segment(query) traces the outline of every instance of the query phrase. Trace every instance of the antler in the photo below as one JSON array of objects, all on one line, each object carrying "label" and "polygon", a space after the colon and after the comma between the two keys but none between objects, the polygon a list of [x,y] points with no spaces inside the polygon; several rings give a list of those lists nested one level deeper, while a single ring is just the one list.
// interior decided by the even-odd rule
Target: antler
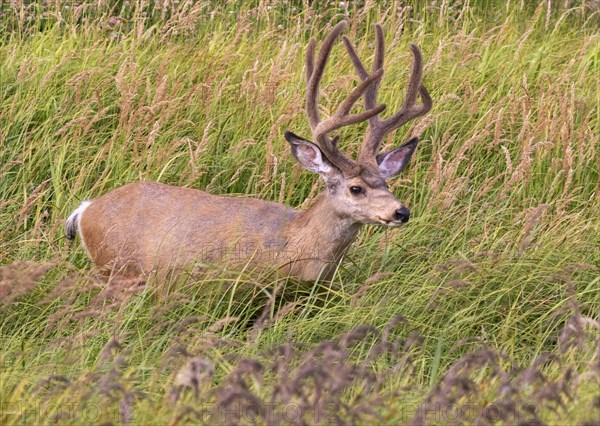
[{"label": "antler", "polygon": [[352,107],[361,96],[367,96],[378,84],[383,74],[383,69],[378,68],[370,75],[362,68],[364,72],[360,74],[362,82],[355,88],[340,105],[334,115],[321,122],[318,106],[318,98],[320,82],[334,42],[346,26],[346,21],[338,23],[324,41],[315,64],[315,54],[316,42],[314,38],[309,41],[306,52],[306,76],[307,82],[306,109],[313,135],[313,139],[320,147],[327,158],[341,170],[347,173],[352,173],[358,170],[357,163],[344,155],[337,147],[338,137],[329,138],[327,134],[342,127],[364,121],[370,120],[385,109],[385,105],[376,105],[376,99],[371,96],[373,100],[369,105],[365,104],[366,111],[360,113],[350,114]]},{"label": "antler", "polygon": [[[376,154],[385,135],[407,123],[411,120],[428,112],[432,106],[432,100],[428,92],[422,83],[423,64],[421,51],[417,45],[411,43],[411,50],[414,57],[412,70],[409,80],[406,97],[399,111],[387,119],[381,119],[374,115],[369,118],[369,128],[358,158],[359,162],[370,163],[377,166]],[[384,64],[384,36],[382,26],[376,23],[376,47],[373,65],[373,71],[382,69]],[[370,78],[354,47],[349,39],[344,35],[343,40],[349,55],[359,76],[364,83]],[[374,84],[370,85],[364,93],[364,107],[370,110],[376,105],[379,86],[379,80]],[[422,101],[420,105],[415,104],[419,95]]]}]

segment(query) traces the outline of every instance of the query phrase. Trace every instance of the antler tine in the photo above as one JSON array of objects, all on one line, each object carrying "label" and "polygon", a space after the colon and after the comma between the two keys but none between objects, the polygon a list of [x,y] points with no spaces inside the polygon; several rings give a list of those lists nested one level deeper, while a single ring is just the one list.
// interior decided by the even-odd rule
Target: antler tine
[{"label": "antler tine", "polygon": [[[413,112],[420,89],[423,69],[422,62],[422,55],[420,49],[414,43],[410,47],[414,57],[413,65],[407,89],[406,97],[400,110],[391,117],[385,120],[386,125],[390,126],[394,126],[397,121],[403,121],[402,118],[407,112]],[[397,125],[399,126],[414,117],[407,118],[405,122]]]},{"label": "antler tine", "polygon": [[377,23],[375,26],[376,32],[376,42],[377,40],[376,47],[375,58],[373,66],[373,70],[375,70],[383,67],[384,63],[384,36],[383,29],[381,25]]},{"label": "antler tine", "polygon": [[[369,133],[364,144],[361,148],[359,154],[359,161],[367,162],[371,161],[378,149],[380,143],[369,137],[375,131],[380,127],[382,123],[378,116],[374,116],[369,119]],[[375,56],[372,69],[375,71],[383,68],[384,62],[384,35],[381,25],[376,24],[376,43]],[[360,78],[364,81],[368,76],[368,72],[359,57],[354,46],[348,37],[344,36],[343,40],[347,51]],[[372,108],[376,106],[380,80],[369,87],[364,96],[364,102],[365,108]]]},{"label": "antler tine", "polygon": [[346,26],[344,21],[336,25],[330,34],[326,37],[315,61],[316,40],[311,39],[307,45],[306,58],[306,73],[307,83],[306,106],[307,113],[313,134],[313,138],[330,161],[343,171],[351,172],[357,170],[357,164],[345,156],[337,147],[337,138],[330,139],[326,134],[342,127],[368,120],[385,110],[385,105],[376,105],[374,100],[373,105],[367,107],[362,113],[349,114],[355,103],[379,82],[383,74],[383,69],[377,69],[371,74],[365,73],[361,78],[362,82],[356,87],[352,91],[340,105],[334,115],[321,122],[318,108],[318,95],[320,82],[334,42]]},{"label": "antler tine", "polygon": [[307,47],[306,56],[307,82],[306,107],[311,127],[314,130],[320,121],[320,117],[318,109],[318,93],[322,76],[332,48],[335,40],[347,25],[345,21],[338,23],[326,38],[319,52],[316,64],[314,62],[316,42],[312,37]]},{"label": "antler tine", "polygon": [[[375,57],[372,68],[373,72],[383,68],[384,60],[384,36],[382,26],[376,23],[376,46]],[[348,37],[344,36],[343,41],[359,77],[364,80],[369,76],[352,43]],[[375,107],[377,101],[377,97],[380,81],[378,81],[366,91],[364,100],[365,104],[365,108],[369,109]],[[373,120],[377,120],[376,116]]]},{"label": "antler tine", "polygon": [[420,95],[422,103],[421,109],[422,107],[423,111],[418,115],[423,115],[430,111],[432,107],[433,103],[432,99],[429,93],[423,84],[421,84],[419,90]]},{"label": "antler tine", "polygon": [[350,110],[356,102],[376,81],[380,80],[383,75],[383,70],[381,69],[369,76],[355,88],[340,105],[334,115],[328,119],[318,124],[314,131],[316,135],[325,134],[347,125],[358,123],[366,120],[377,115],[385,109],[385,105],[378,105],[360,113],[353,114],[349,114]]},{"label": "antler tine", "polygon": [[307,84],[309,83],[314,71],[314,53],[316,45],[316,40],[313,38],[311,38],[307,46],[305,55],[306,69],[306,78]]},{"label": "antler tine", "polygon": [[[374,73],[376,70],[383,69],[384,63],[384,36],[383,29],[380,24],[376,24],[376,45],[375,56],[372,69]],[[376,104],[378,95],[379,87],[381,81],[378,81],[366,92],[365,97],[365,107],[370,108]],[[376,116],[372,121],[379,120]]]},{"label": "antler tine", "polygon": [[347,36],[343,36],[343,41],[353,64],[360,78],[363,80],[367,78],[368,74],[353,45],[349,38]]},{"label": "antler tine", "polygon": [[385,109],[386,105],[378,105],[373,108],[367,110],[359,113],[351,114],[349,112],[358,99],[360,99],[368,88],[383,76],[383,70],[380,69],[358,85],[347,97],[340,105],[334,115],[318,124],[313,130],[313,136],[329,160],[342,170],[352,173],[356,168],[356,163],[345,156],[337,147],[337,138],[331,139],[326,134],[342,127],[368,120],[380,113]]},{"label": "antler tine", "polygon": [[[366,162],[376,162],[376,155],[384,136],[413,119],[428,112],[432,106],[432,100],[428,92],[422,83],[423,63],[421,51],[417,45],[411,43],[411,49],[414,59],[405,99],[399,111],[387,119],[380,119],[374,115],[369,121],[369,130],[359,154],[359,161]],[[373,69],[383,68],[384,54],[383,48],[384,42],[383,30],[378,23],[376,27],[376,49]],[[364,80],[367,73],[354,48],[350,41],[346,37],[344,41],[349,54],[360,78]],[[379,87],[377,82],[366,91],[364,96],[365,108],[372,108],[376,101]],[[415,105],[419,94],[423,102],[419,105]]]},{"label": "antler tine", "polygon": [[[410,77],[405,100],[400,110],[394,115],[383,121],[383,134],[389,133],[413,119],[426,113],[431,109],[432,103],[431,97],[421,82],[423,70],[422,57],[421,51],[417,45],[411,43],[411,48],[414,58],[412,72]],[[422,96],[422,103],[416,106],[416,101],[419,94]]]}]

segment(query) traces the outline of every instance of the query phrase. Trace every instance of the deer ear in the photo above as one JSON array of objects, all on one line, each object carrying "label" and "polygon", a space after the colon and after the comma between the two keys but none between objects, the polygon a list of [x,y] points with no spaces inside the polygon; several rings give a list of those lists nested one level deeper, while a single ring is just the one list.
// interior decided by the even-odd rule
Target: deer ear
[{"label": "deer ear", "polygon": [[405,169],[418,144],[418,137],[414,137],[401,146],[389,152],[380,154],[376,157],[380,173],[383,179],[388,179],[397,175]]},{"label": "deer ear", "polygon": [[293,155],[300,164],[307,170],[318,173],[323,176],[328,175],[333,172],[334,172],[335,168],[323,154],[319,147],[315,144],[294,134],[293,132],[286,131],[284,135],[291,147]]}]

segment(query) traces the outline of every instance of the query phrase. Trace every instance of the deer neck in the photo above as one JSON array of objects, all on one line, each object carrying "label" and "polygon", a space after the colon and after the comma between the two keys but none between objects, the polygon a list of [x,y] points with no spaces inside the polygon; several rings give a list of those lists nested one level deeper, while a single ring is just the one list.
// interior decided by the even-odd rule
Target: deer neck
[{"label": "deer neck", "polygon": [[306,210],[300,212],[289,225],[288,242],[286,249],[289,259],[293,264],[294,275],[298,275],[305,279],[312,280],[319,278],[329,279],[337,264],[344,255],[351,243],[355,240],[361,225],[339,214],[334,207],[332,199],[325,193],[321,193],[316,199],[312,206]]}]

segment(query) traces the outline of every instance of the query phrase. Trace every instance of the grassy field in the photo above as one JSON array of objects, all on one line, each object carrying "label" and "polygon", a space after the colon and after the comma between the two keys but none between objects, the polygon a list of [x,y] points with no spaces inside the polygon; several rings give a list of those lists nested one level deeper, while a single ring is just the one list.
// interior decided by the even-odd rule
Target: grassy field
[{"label": "grassy field", "polygon": [[[600,416],[600,7],[597,1],[489,2],[472,1],[344,2],[257,1],[251,2],[97,2],[0,3],[0,424],[414,424],[598,424]],[[365,227],[331,283],[268,282],[236,272],[141,285],[120,281],[101,283],[81,247],[64,239],[64,220],[79,203],[131,181],[150,180],[204,189],[216,194],[241,194],[305,208],[323,186],[294,162],[282,132],[311,135],[304,111],[303,49],[311,35],[320,39],[342,18],[363,57],[371,56],[373,24],[380,21],[386,32],[386,73],[379,97],[393,111],[401,105],[410,61],[409,42],[420,44],[426,62],[424,82],[434,99],[433,110],[385,141],[390,147],[421,133],[421,143],[407,171],[391,183],[394,191],[413,211],[410,223],[398,231]],[[322,84],[324,111],[332,110],[356,83],[351,63],[338,43]],[[353,126],[342,131],[342,147],[354,154],[365,126]]]}]

